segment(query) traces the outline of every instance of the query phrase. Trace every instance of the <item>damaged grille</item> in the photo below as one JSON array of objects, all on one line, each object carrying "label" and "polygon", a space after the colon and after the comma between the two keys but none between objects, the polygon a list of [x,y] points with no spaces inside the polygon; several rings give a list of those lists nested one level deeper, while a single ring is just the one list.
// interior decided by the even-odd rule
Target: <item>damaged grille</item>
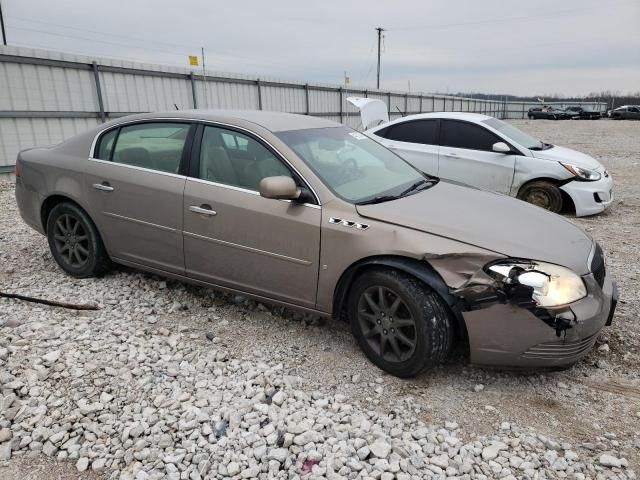
[{"label": "damaged grille", "polygon": [[589,351],[593,346],[597,337],[597,333],[583,339],[571,342],[562,341],[554,342],[542,343],[532,347],[522,355],[526,358],[549,359],[565,359],[581,355]]},{"label": "damaged grille", "polygon": [[606,272],[605,265],[605,260],[603,252],[599,244],[597,242],[596,245],[594,255],[591,264],[590,269],[596,280],[598,284],[602,289],[603,286]]}]

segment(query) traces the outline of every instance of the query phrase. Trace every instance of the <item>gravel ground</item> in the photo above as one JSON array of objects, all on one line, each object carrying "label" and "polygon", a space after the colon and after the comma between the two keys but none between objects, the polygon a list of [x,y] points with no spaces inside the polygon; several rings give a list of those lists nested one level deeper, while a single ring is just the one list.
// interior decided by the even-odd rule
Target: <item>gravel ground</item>
[{"label": "gravel ground", "polygon": [[640,263],[640,122],[520,121],[515,124],[549,142],[580,149],[602,161],[614,177],[616,201],[604,215],[574,220],[600,241],[608,255],[608,268],[619,282],[622,298],[612,327],[603,332],[593,353],[570,369],[551,373],[519,373],[470,367],[461,356],[453,356],[444,366],[413,380],[401,380],[384,374],[364,359],[345,325],[272,308],[244,299],[121,268],[99,279],[76,280],[64,275],[51,258],[45,239],[22,224],[17,213],[11,182],[0,183],[0,290],[77,303],[98,303],[100,310],[81,312],[0,298],[0,479],[104,478],[377,478],[565,478],[580,479],[633,478],[640,467]]}]

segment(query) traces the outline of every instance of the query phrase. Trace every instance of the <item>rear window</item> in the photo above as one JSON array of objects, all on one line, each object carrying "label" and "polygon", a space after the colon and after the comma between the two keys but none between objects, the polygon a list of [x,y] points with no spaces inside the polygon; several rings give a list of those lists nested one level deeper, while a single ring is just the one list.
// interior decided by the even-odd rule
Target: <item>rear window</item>
[{"label": "rear window", "polygon": [[412,143],[433,145],[437,145],[438,141],[438,120],[413,120],[399,123],[389,126],[383,133],[377,132],[378,135],[391,140]]}]

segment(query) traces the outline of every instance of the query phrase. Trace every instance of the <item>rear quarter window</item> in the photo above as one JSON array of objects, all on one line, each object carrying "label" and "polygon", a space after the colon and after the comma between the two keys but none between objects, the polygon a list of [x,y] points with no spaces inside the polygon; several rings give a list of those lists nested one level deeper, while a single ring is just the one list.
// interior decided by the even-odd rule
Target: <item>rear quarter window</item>
[{"label": "rear quarter window", "polygon": [[94,156],[96,158],[104,160],[111,160],[111,155],[113,150],[114,142],[118,132],[118,128],[116,128],[108,132],[107,132],[100,137]]}]

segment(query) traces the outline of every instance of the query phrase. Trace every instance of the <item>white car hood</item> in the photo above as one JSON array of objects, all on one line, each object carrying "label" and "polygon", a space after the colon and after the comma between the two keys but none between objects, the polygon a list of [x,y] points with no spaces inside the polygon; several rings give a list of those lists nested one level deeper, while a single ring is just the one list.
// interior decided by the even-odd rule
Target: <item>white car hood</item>
[{"label": "white car hood", "polygon": [[346,100],[360,110],[361,121],[364,130],[376,126],[380,124],[389,122],[389,118],[387,106],[383,101],[375,99],[359,97],[348,97]]},{"label": "white car hood", "polygon": [[574,150],[564,147],[554,146],[553,148],[538,151],[534,150],[531,150],[532,155],[536,158],[567,163],[591,170],[602,170],[603,166],[596,160],[590,156]]}]

